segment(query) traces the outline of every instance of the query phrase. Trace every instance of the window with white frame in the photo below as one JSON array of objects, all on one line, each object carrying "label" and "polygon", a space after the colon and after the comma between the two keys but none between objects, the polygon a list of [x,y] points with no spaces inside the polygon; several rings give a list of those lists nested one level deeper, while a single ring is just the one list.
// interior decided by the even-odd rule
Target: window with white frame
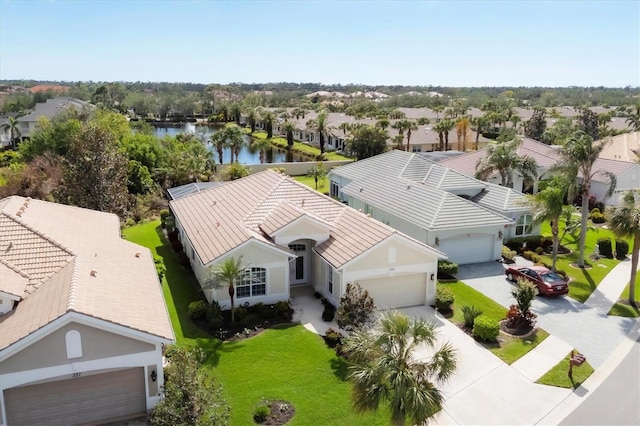
[{"label": "window with white frame", "polygon": [[327,278],[328,276],[328,290],[330,294],[333,294],[333,269],[331,265],[327,265],[328,267]]},{"label": "window with white frame", "polygon": [[333,197],[338,197],[339,195],[339,185],[337,182],[333,182],[333,180],[330,184],[330,196]]},{"label": "window with white frame", "polygon": [[236,297],[238,298],[242,298],[266,295],[266,268],[259,268],[253,267],[246,269],[235,287]]},{"label": "window with white frame", "polygon": [[528,235],[532,234],[533,228],[533,215],[526,214],[519,217],[516,222],[515,235],[519,236]]}]

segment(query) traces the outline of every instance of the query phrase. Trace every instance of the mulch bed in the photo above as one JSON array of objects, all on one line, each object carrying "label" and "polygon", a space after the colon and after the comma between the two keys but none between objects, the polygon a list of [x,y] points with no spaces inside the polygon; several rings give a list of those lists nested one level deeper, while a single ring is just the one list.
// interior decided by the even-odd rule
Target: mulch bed
[{"label": "mulch bed", "polygon": [[261,333],[265,330],[281,324],[291,324],[291,320],[287,320],[280,317],[272,318],[267,320],[261,319],[251,324],[244,324],[240,322],[231,322],[230,311],[223,311],[223,323],[219,330],[212,330],[208,325],[206,320],[191,320],[202,330],[212,336],[224,341],[236,341],[241,340],[255,336]]},{"label": "mulch bed", "polygon": [[508,321],[504,320],[500,322],[500,330],[505,333],[512,336],[522,338],[526,337],[532,334],[535,330],[535,328],[530,326],[526,326],[515,329],[507,327],[507,322]]},{"label": "mulch bed", "polygon": [[271,413],[269,417],[263,422],[258,424],[275,426],[278,425],[283,425],[287,423],[295,414],[295,408],[292,404],[287,401],[281,400],[274,400],[272,401],[265,401],[264,404],[270,406]]}]

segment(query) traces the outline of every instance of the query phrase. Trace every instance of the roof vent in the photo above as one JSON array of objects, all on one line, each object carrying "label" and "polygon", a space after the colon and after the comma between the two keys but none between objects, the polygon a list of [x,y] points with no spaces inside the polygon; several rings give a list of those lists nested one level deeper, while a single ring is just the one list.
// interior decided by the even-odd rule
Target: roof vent
[{"label": "roof vent", "polygon": [[301,203],[301,207],[304,207],[305,203],[305,199],[302,199]]},{"label": "roof vent", "polygon": [[26,206],[24,205],[22,205],[19,209],[19,211],[24,212],[26,210]]},{"label": "roof vent", "polygon": [[371,214],[367,213],[366,216],[367,218],[371,218]]},{"label": "roof vent", "polygon": [[97,271],[96,269],[92,269],[90,272],[90,274],[92,277],[96,277],[97,275]]},{"label": "roof vent", "polygon": [[210,205],[212,207],[216,205],[217,203],[216,199],[215,201],[214,199]]},{"label": "roof vent", "polygon": [[20,210],[15,214],[19,217],[21,217],[23,212],[24,211]]},{"label": "roof vent", "polygon": [[214,225],[216,229],[217,228],[221,225],[220,224],[217,220]]},{"label": "roof vent", "polygon": [[141,252],[136,252],[135,255],[136,258],[139,258],[141,256]]},{"label": "roof vent", "polygon": [[409,183],[407,186],[407,190],[411,189],[411,185]]},{"label": "roof vent", "polygon": [[359,189],[359,192],[362,192],[363,190],[363,189],[361,186]]}]

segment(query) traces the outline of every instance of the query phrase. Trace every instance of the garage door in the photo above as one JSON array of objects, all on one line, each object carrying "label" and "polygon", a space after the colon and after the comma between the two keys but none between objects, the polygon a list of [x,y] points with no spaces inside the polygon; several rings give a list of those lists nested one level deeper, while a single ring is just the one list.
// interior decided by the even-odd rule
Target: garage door
[{"label": "garage door", "polygon": [[124,370],[35,385],[26,386],[5,390],[4,396],[8,425],[69,425],[81,423],[87,423],[135,414],[146,413],[146,404],[143,367]]},{"label": "garage door", "polygon": [[396,308],[409,306],[424,305],[426,297],[426,278],[425,274],[415,274],[411,275],[399,276],[357,281],[363,289],[368,290],[375,303],[378,308]]},{"label": "garage door", "polygon": [[460,264],[465,264],[485,262],[491,261],[496,259],[494,256],[495,236],[488,234],[472,234],[469,236],[464,236],[442,239],[437,249],[448,255],[448,260]]}]

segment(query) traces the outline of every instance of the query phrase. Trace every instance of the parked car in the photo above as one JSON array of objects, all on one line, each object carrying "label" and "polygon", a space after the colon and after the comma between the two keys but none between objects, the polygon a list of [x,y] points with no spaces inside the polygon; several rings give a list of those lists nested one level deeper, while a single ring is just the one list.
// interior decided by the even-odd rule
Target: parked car
[{"label": "parked car", "polygon": [[532,266],[528,267],[511,267],[506,269],[505,273],[508,280],[514,282],[519,278],[523,278],[536,285],[537,293],[549,296],[557,296],[567,294],[569,290],[568,285],[568,281],[558,274],[543,266]]}]

